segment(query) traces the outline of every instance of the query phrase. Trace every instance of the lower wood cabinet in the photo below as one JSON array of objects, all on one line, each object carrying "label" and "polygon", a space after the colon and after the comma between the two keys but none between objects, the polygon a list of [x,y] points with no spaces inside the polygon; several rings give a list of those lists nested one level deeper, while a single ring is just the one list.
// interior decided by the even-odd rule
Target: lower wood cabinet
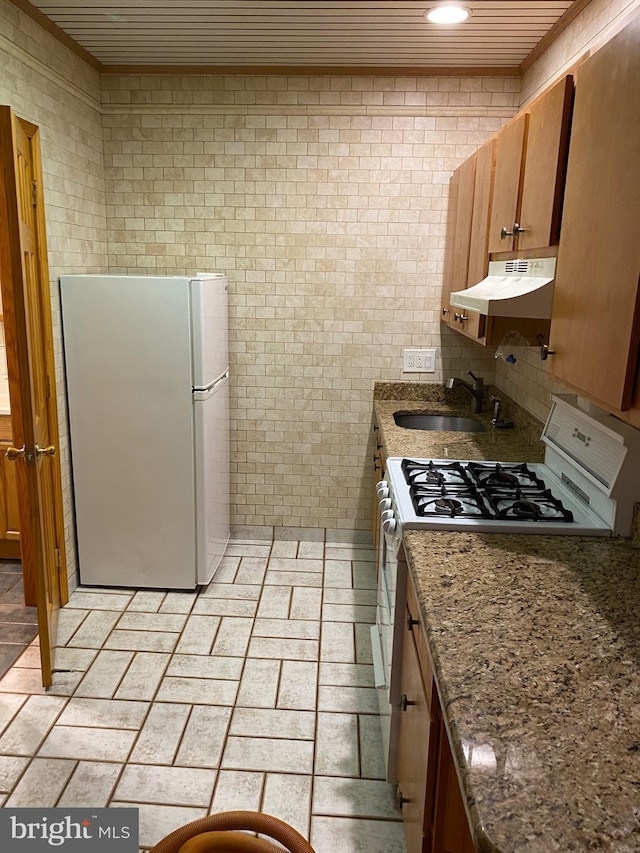
[{"label": "lower wood cabinet", "polygon": [[407,853],[473,853],[476,849],[472,838],[440,704],[424,633],[420,622],[418,605],[410,576],[407,591],[407,609],[405,615],[401,680],[401,711],[398,758],[397,802],[402,807]]},{"label": "lower wood cabinet", "polygon": [[11,446],[11,442],[0,442],[0,559],[20,559],[20,526],[17,479],[17,463],[8,461],[5,455],[7,448]]}]

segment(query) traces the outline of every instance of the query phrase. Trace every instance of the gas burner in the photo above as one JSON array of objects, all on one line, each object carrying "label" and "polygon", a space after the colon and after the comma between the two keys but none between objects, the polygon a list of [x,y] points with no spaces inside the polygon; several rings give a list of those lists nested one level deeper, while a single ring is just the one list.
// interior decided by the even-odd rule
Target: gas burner
[{"label": "gas burner", "polygon": [[512,488],[527,489],[532,488],[538,490],[545,489],[545,484],[525,463],[519,464],[484,463],[470,462],[467,467],[469,471],[480,486],[488,489],[499,488]]},{"label": "gas burner", "polygon": [[457,461],[453,462],[435,462],[431,460],[421,460],[403,459],[402,468],[406,481],[409,485],[438,487],[439,486],[458,486],[471,487],[473,484],[461,463]]},{"label": "gas burner", "polygon": [[410,491],[411,497],[416,514],[422,517],[477,518],[493,518],[496,514],[492,507],[487,503],[483,495],[474,488],[449,487],[443,486],[439,489],[417,486],[411,486]]},{"label": "gas burner", "polygon": [[438,512],[446,514],[448,513],[452,516],[454,516],[463,509],[463,505],[461,501],[450,498],[440,498],[435,500],[435,507]]},{"label": "gas burner", "polygon": [[511,493],[492,492],[489,496],[497,511],[497,518],[509,521],[573,522],[573,515],[571,511],[567,510],[559,499],[555,498],[549,490],[545,490],[539,493],[524,493],[517,491],[515,495]]},{"label": "gas burner", "polygon": [[517,486],[519,482],[518,477],[507,471],[501,470],[497,470],[491,473],[482,481],[485,486],[502,485],[510,485]]}]

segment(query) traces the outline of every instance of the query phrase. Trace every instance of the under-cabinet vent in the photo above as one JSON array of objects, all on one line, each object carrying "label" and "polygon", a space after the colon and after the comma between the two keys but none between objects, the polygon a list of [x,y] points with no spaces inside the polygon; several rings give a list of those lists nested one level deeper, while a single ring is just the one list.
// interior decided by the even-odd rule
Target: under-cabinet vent
[{"label": "under-cabinet vent", "polygon": [[486,316],[496,316],[514,318],[549,319],[551,315],[556,258],[539,258],[489,262],[489,275],[475,286],[450,293],[450,305],[468,310],[476,311]]},{"label": "under-cabinet vent", "polygon": [[518,273],[525,274],[529,271],[529,260],[511,260],[505,262],[505,274],[514,274]]}]

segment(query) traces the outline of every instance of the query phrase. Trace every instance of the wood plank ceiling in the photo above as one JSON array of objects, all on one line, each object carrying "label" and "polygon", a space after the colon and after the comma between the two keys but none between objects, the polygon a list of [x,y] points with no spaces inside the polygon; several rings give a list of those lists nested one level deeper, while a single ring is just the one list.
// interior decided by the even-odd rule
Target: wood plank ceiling
[{"label": "wood plank ceiling", "polygon": [[[31,0],[35,7],[104,66],[158,66],[329,67],[409,69],[518,68],[573,4],[572,0],[464,0],[472,15],[465,23],[456,26],[430,25],[423,15],[437,0],[80,0]],[[584,6],[584,0],[576,0],[575,6]]]}]

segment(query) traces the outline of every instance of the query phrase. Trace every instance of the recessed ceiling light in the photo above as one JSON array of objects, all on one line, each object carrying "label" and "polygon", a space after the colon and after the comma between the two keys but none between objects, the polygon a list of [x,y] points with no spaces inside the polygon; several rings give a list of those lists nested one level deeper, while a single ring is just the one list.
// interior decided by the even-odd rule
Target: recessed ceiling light
[{"label": "recessed ceiling light", "polygon": [[467,19],[471,13],[470,9],[461,5],[453,3],[445,3],[434,7],[426,12],[426,16],[429,21],[433,23],[446,24],[459,23]]}]

